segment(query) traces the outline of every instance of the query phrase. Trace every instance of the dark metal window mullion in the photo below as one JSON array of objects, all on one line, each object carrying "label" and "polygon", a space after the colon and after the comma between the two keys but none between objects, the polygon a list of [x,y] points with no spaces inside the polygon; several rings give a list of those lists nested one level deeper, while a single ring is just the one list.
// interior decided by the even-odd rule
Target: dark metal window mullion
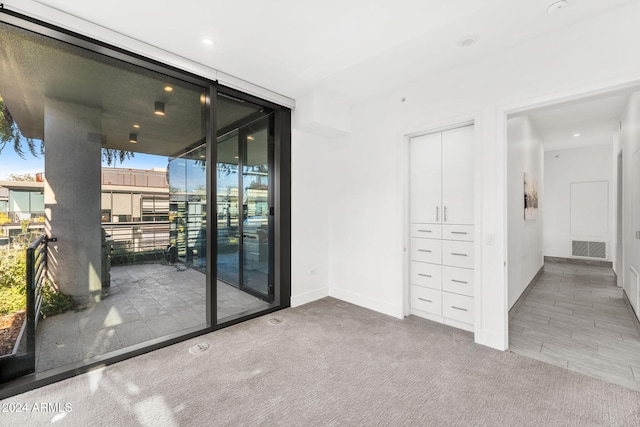
[{"label": "dark metal window mullion", "polygon": [[206,191],[207,200],[206,205],[206,243],[207,263],[206,274],[208,287],[206,293],[207,325],[212,328],[217,327],[217,258],[218,254],[217,206],[217,90],[217,84],[213,83],[209,85],[209,94],[205,108],[206,137],[206,180],[207,184]]},{"label": "dark metal window mullion", "polygon": [[244,286],[244,223],[245,217],[244,194],[243,181],[244,183],[244,171],[245,159],[247,147],[246,143],[247,139],[247,134],[246,130],[241,128],[238,133],[238,191],[239,223],[238,227],[239,233],[239,262],[238,266],[239,274],[239,283],[238,285],[241,290]]},{"label": "dark metal window mullion", "polygon": [[275,297],[275,283],[274,279],[275,275],[275,241],[278,237],[275,233],[275,218],[278,213],[275,209],[275,194],[276,190],[275,183],[274,159],[275,145],[275,111],[269,115],[267,132],[268,138],[268,158],[267,162],[268,172],[268,176],[267,180],[268,184],[268,240],[269,238],[268,247],[269,254],[268,261],[268,293],[272,302]]}]

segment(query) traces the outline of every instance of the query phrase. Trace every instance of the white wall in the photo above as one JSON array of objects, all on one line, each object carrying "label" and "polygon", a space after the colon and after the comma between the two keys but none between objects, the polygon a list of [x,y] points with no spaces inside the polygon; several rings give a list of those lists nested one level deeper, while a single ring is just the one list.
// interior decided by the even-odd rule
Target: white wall
[{"label": "white wall", "polygon": [[[543,160],[544,153],[541,139],[533,124],[527,116],[517,116],[509,119],[507,123],[507,162],[508,232],[508,308],[512,307],[543,265],[542,239],[543,233],[543,225],[546,221],[545,186]],[[539,205],[537,219],[524,221],[523,183],[523,178],[525,171],[538,185]]]},{"label": "white wall", "polygon": [[327,201],[330,197],[327,176],[332,173],[326,168],[330,161],[328,154],[328,139],[315,135],[294,130],[292,134],[292,232],[292,257],[291,261],[292,287],[291,305],[296,306],[327,296],[329,291],[328,286],[329,265],[328,260],[328,206]]},{"label": "white wall", "polygon": [[[614,185],[612,149],[612,144],[599,146],[564,150],[549,151],[545,152],[545,207],[546,213],[544,225],[544,256],[572,258],[572,240],[601,241],[607,241],[607,260],[611,260],[614,240],[614,229],[610,226],[614,211]],[[608,187],[608,213],[604,232],[593,231],[587,234],[583,233],[576,234],[575,227],[572,233],[571,214],[571,183],[590,183],[607,181]],[[582,210],[578,212],[574,208],[573,215],[580,214],[586,222],[599,222],[600,218],[595,218],[593,210]]]},{"label": "white wall", "polygon": [[630,282],[629,268],[633,267],[636,271],[640,272],[640,241],[636,237],[635,232],[640,229],[640,212],[634,211],[633,200],[633,194],[638,191],[639,182],[634,180],[634,175],[638,177],[638,166],[632,165],[632,157],[635,152],[640,149],[640,92],[636,92],[630,98],[624,113],[620,135],[620,141],[622,145],[623,161],[623,245],[624,249],[623,276],[623,288],[640,318],[640,301],[638,301],[638,290]]},{"label": "white wall", "polygon": [[[398,89],[389,93],[372,94],[372,101],[353,106],[350,134],[329,142],[327,169],[329,187],[328,196],[329,294],[400,318],[405,311],[406,219],[405,178],[407,167],[405,134],[474,118],[477,137],[475,170],[478,193],[476,215],[477,282],[475,296],[475,342],[501,349],[507,348],[507,322],[506,235],[506,133],[505,112],[528,108],[542,103],[635,81],[640,73],[640,55],[636,54],[640,30],[636,17],[640,15],[640,2],[628,7],[573,26],[415,83],[398,82]],[[295,143],[300,149],[294,153],[294,162],[305,162],[311,167],[315,159],[303,150],[311,149],[305,135],[297,134]],[[307,249],[309,257],[325,255],[315,244],[294,235],[294,246]],[[311,181],[307,167],[296,167],[293,180]],[[305,212],[298,199],[293,201],[296,212]],[[302,284],[293,281],[294,296]]]},{"label": "white wall", "polygon": [[622,287],[624,282],[624,263],[623,223],[623,197],[622,174],[623,170],[622,149],[622,142],[620,136],[620,131],[616,131],[614,135],[612,147],[612,174],[614,182],[615,195],[613,204],[614,208],[614,214],[612,218],[612,228],[615,239],[615,251],[613,251],[613,269],[617,276],[617,286]]}]

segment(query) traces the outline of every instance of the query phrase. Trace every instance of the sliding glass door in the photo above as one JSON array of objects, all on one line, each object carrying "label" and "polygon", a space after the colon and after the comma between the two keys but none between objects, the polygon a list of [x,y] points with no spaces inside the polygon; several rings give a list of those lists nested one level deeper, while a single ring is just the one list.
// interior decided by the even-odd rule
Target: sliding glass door
[{"label": "sliding glass door", "polygon": [[[31,270],[17,273],[9,295],[27,295],[8,308],[18,332],[24,326],[25,334],[15,334],[15,341],[0,349],[0,399],[33,388],[289,306],[291,286],[290,261],[290,170],[291,112],[287,108],[212,81],[94,41],[0,8],[0,112],[5,119],[1,125],[21,144],[2,150],[1,156],[14,155],[16,168],[24,159],[38,172],[29,182],[4,182],[0,192],[0,214],[5,210],[4,236],[0,241],[0,261],[25,259]],[[40,296],[65,302],[38,310]],[[46,154],[35,152],[40,142],[46,141]],[[27,285],[37,271],[45,279]],[[21,202],[24,192],[31,194],[31,204]],[[30,255],[40,254],[37,265]],[[19,173],[18,168],[0,173]]]},{"label": "sliding glass door", "polygon": [[272,264],[271,254],[273,225],[272,220],[270,187],[271,153],[268,128],[270,121],[267,117],[255,122],[244,128],[240,138],[241,150],[241,167],[242,171],[239,184],[240,191],[239,198],[243,201],[241,209],[243,219],[241,229],[241,248],[240,289],[269,301],[273,301],[273,285],[270,272]]},{"label": "sliding glass door", "polygon": [[[274,214],[272,190],[273,158],[273,113],[250,103],[222,94],[219,98],[219,128],[217,150],[217,246],[218,306],[218,318],[254,309],[274,301],[273,246],[273,222]],[[247,295],[235,295],[229,287],[233,288]]]}]

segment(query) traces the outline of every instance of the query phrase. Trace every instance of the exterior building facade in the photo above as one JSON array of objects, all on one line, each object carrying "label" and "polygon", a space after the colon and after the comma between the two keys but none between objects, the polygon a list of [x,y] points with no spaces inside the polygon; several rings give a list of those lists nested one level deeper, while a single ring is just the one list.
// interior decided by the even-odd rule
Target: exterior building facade
[{"label": "exterior building facade", "polygon": [[[101,226],[111,238],[115,247],[115,252],[126,250],[139,252],[164,250],[170,242],[169,188],[165,168],[156,168],[149,170],[142,170],[123,168],[103,168],[101,174]],[[14,241],[19,242],[20,236],[29,233],[41,233],[45,227],[44,182],[40,173],[35,182],[13,181],[0,181],[0,219],[5,219],[1,225],[0,245],[5,246]]]}]

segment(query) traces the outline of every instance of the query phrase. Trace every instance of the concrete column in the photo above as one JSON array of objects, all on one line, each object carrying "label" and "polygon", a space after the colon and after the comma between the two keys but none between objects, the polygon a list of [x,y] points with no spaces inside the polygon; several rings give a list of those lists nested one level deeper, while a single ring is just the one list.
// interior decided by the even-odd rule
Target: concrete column
[{"label": "concrete column", "polygon": [[49,242],[49,273],[53,281],[63,293],[73,296],[81,305],[100,300],[101,292],[101,110],[77,104],[47,98],[45,102],[44,132],[45,150],[45,202],[46,230],[49,238],[57,238],[57,242]]}]

